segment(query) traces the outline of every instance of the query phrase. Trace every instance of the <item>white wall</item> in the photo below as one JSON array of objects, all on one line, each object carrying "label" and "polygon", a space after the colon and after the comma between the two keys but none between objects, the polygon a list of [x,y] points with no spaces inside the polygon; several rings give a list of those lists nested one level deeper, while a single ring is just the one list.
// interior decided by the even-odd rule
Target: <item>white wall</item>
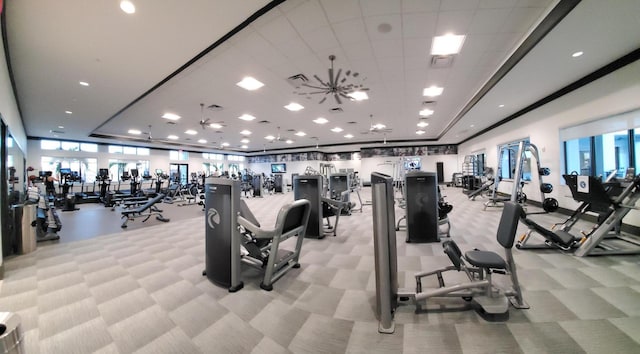
[{"label": "white wall", "polygon": [[[497,168],[497,145],[527,137],[539,148],[542,166],[551,168],[551,175],[543,177],[543,181],[554,185],[554,191],[550,195],[558,200],[561,207],[574,209],[579,205],[571,197],[570,189],[562,183],[564,153],[559,131],[564,128],[634,110],[640,108],[640,62],[635,62],[594,82],[518,118],[487,133],[459,146],[458,151],[460,156],[484,149],[486,150],[487,166]],[[531,200],[540,200],[535,172],[534,181],[525,187],[524,191]],[[624,220],[625,223],[640,227],[640,211],[631,211]],[[505,188],[510,190],[511,186],[505,184]]]},{"label": "white wall", "polygon": [[5,58],[4,46],[0,44],[0,55],[2,59],[0,59],[0,113],[4,121],[8,126],[11,133],[15,141],[24,153],[26,153],[27,140],[25,131],[21,116],[20,116],[9,76],[8,67]]}]

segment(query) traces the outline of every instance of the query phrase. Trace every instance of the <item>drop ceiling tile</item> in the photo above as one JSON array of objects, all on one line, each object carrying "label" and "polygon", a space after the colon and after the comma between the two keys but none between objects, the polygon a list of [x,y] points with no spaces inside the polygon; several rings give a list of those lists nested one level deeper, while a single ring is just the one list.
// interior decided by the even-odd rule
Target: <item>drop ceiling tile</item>
[{"label": "drop ceiling tile", "polygon": [[457,0],[442,0],[440,8],[441,11],[460,10],[475,10],[479,5],[479,0],[467,0],[463,1]]},{"label": "drop ceiling tile", "polygon": [[328,22],[323,9],[317,1],[308,1],[306,2],[287,13],[287,17],[296,30],[300,33],[312,31],[322,27],[328,26]]},{"label": "drop ceiling tile", "polygon": [[518,2],[518,0],[480,0],[479,7],[480,9],[493,8],[510,8],[515,7]]},{"label": "drop ceiling tile", "polygon": [[302,32],[301,36],[308,46],[315,51],[330,48],[338,47],[339,44],[332,30],[327,26],[308,32]]},{"label": "drop ceiling tile", "polygon": [[267,40],[272,43],[285,43],[289,41],[298,37],[298,34],[294,28],[289,21],[284,21],[280,19],[268,22],[256,27],[256,30]]},{"label": "drop ceiling tile", "polygon": [[385,14],[401,14],[401,0],[368,0],[366,1],[361,1],[360,5],[362,9],[362,12],[365,17],[374,16]]},{"label": "drop ceiling tile", "polygon": [[[384,40],[389,39],[400,39],[402,35],[402,20],[401,15],[397,14],[398,15],[392,15],[376,16],[366,17],[365,20],[366,27],[370,40],[376,40],[380,39]],[[387,25],[387,24],[391,26],[391,30],[385,33],[380,31],[382,25]]]},{"label": "drop ceiling tile", "polygon": [[388,40],[380,40],[372,41],[372,45],[375,56],[377,58],[397,57],[402,55],[403,51],[402,41],[390,39]]},{"label": "drop ceiling tile", "polygon": [[362,14],[359,4],[359,0],[321,0],[321,4],[325,11],[328,19],[331,23],[341,22],[347,20],[352,20],[357,18],[361,18]]},{"label": "drop ceiling tile", "polygon": [[373,55],[373,49],[371,45],[368,41],[364,41],[360,42],[354,43],[347,46],[343,46],[343,49],[349,61],[353,63],[357,61],[370,61],[370,59]]},{"label": "drop ceiling tile", "polygon": [[498,9],[481,9],[476,12],[467,32],[471,34],[489,34],[498,33],[502,29],[505,19],[509,17],[511,10],[510,8],[502,8]]},{"label": "drop ceiling tile", "polygon": [[402,0],[402,9],[403,13],[428,12],[438,12],[440,5],[440,0]]},{"label": "drop ceiling tile", "polygon": [[430,12],[428,13],[406,13],[402,15],[402,30],[404,38],[421,38],[428,37],[430,38],[434,36],[438,18],[437,13]]},{"label": "drop ceiling tile", "polygon": [[448,11],[439,13],[438,17],[438,21],[435,36],[443,35],[448,33],[459,34],[467,34],[470,25],[473,18],[474,11]]},{"label": "drop ceiling tile", "polygon": [[369,38],[366,29],[365,24],[362,18],[356,18],[349,20],[340,22],[332,25],[333,30],[338,38],[338,40],[343,46],[347,46],[353,44],[363,42],[368,42]]}]

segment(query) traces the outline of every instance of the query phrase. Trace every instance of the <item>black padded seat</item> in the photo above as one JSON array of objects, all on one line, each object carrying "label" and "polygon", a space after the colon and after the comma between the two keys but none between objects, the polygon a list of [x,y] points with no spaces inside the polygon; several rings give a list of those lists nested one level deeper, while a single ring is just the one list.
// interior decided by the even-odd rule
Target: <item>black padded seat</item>
[{"label": "black padded seat", "polygon": [[471,265],[476,267],[483,268],[506,269],[506,262],[501,256],[494,252],[488,251],[469,251],[464,254],[466,259]]}]

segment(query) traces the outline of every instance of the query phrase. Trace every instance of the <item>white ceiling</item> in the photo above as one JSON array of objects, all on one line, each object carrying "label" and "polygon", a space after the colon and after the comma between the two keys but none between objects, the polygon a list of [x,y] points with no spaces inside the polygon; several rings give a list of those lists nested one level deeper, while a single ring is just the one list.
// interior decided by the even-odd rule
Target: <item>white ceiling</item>
[{"label": "white ceiling", "polygon": [[[152,145],[177,144],[192,150],[213,150],[228,141],[230,151],[257,151],[351,143],[373,143],[416,140],[433,144],[456,144],[557,90],[638,48],[640,41],[640,0],[601,1],[583,0],[513,68],[463,116],[460,112],[559,1],[545,0],[288,0],[272,9],[140,99],[136,100],[268,3],[264,0],[192,0],[188,2],[164,0],[133,0],[137,10],[132,16],[120,11],[119,1],[47,0],[14,0],[6,2],[7,34],[11,62],[25,128],[29,136],[90,141],[106,141],[90,135],[109,137],[108,141],[125,141],[136,137],[126,132],[133,128],[152,133]],[[369,101],[336,103],[331,97],[319,105],[320,96],[297,95],[286,79],[294,74],[304,74],[314,83],[313,75],[327,81],[328,55],[336,55],[335,67],[359,72],[365,86],[369,88]],[[433,36],[449,33],[467,35],[462,49],[449,68],[431,68],[429,52]],[[416,135],[419,110],[423,108],[422,88],[433,85],[444,86],[444,92],[431,107],[435,111],[423,136]],[[204,118],[225,123],[223,129],[200,128],[200,103],[222,105],[222,111],[205,110]],[[257,91],[245,91],[234,84],[246,76],[253,76],[266,85]],[[392,132],[369,134],[370,123],[384,123]],[[160,116],[168,110],[183,117],[173,126]],[[251,130],[249,149],[240,149],[243,129]],[[306,108],[292,113],[282,106],[296,101]],[[253,123],[236,119],[245,112],[258,117]],[[331,122],[319,126],[311,120],[323,116]],[[280,141],[270,142],[263,138],[267,135],[280,136]],[[194,137],[184,133],[188,128],[199,131]],[[333,114],[328,109],[342,107],[343,113]],[[338,134],[330,131],[335,125],[345,130]],[[585,53],[577,59],[570,56],[577,50]],[[180,138],[170,142],[165,138],[172,133]],[[293,131],[305,131],[306,137],[296,137]],[[390,32],[379,31],[380,25],[390,27]],[[90,87],[79,86],[78,81],[90,82]],[[342,137],[348,133],[355,135],[351,140]],[[286,137],[294,140],[294,144],[285,144]],[[198,144],[197,139],[207,139],[207,144]],[[149,142],[144,134],[138,143]]]}]

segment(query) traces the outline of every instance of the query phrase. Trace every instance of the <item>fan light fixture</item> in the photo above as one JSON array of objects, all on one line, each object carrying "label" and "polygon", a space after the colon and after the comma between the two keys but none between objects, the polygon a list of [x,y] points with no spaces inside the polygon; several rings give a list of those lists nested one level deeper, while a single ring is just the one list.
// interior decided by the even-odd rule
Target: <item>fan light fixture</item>
[{"label": "fan light fixture", "polygon": [[[325,102],[328,97],[333,96],[337,104],[342,104],[342,99],[352,100],[360,100],[368,98],[365,91],[370,90],[361,83],[351,83],[347,81],[351,79],[361,80],[358,72],[354,72],[350,70],[346,70],[343,75],[343,69],[334,70],[334,65],[335,55],[329,55],[330,67],[328,70],[328,80],[324,81],[317,75],[312,76],[317,80],[318,84],[310,84],[304,81],[300,86],[312,89],[308,92],[298,92],[298,94],[305,95],[309,98],[315,94],[324,94],[319,102],[320,104]],[[361,91],[354,97],[351,95]]]}]

